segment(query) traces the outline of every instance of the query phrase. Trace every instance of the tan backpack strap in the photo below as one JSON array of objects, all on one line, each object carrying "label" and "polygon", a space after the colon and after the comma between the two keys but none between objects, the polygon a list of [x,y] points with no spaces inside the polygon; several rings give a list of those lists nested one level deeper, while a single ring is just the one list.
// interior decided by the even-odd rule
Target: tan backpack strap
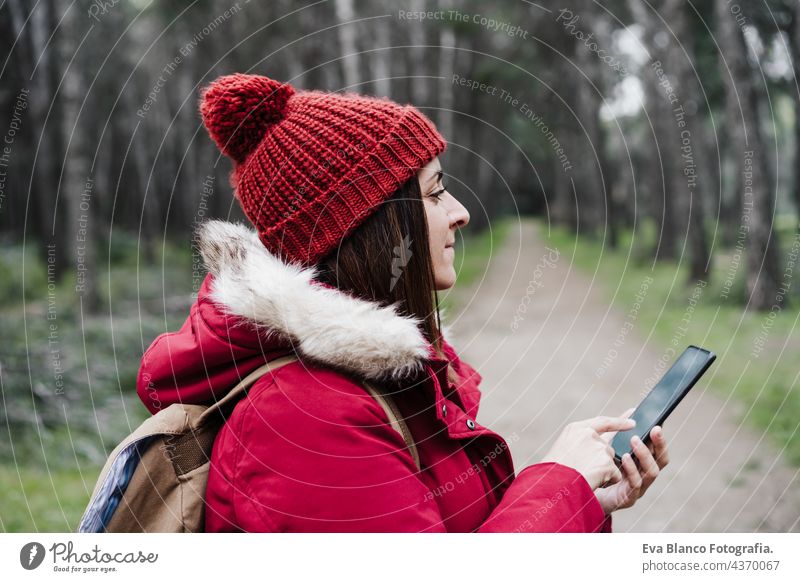
[{"label": "tan backpack strap", "polygon": [[203,413],[200,418],[200,422],[202,422],[212,415],[217,414],[227,406],[232,403],[242,398],[244,392],[248,389],[259,379],[271,371],[274,371],[285,365],[295,361],[298,359],[295,355],[288,355],[268,362],[256,369],[243,379],[227,393],[223,397],[212,404]]},{"label": "tan backpack strap", "polygon": [[418,470],[421,470],[421,467],[418,450],[408,427],[401,415],[395,403],[390,396],[384,394],[366,382],[362,384],[367,390],[378,402],[384,410],[392,427],[401,434]]},{"label": "tan backpack strap", "polygon": [[[228,405],[242,398],[242,393],[252,386],[259,378],[271,371],[275,371],[282,366],[297,360],[297,356],[289,355],[269,362],[259,367],[242,380],[223,397],[210,406],[200,417],[200,424],[213,414],[217,414]],[[363,382],[364,387],[378,402],[384,410],[392,427],[400,433],[404,440],[417,468],[421,467],[417,448],[409,429],[392,399],[382,393],[366,382]]]},{"label": "tan backpack strap", "polygon": [[169,434],[178,434],[186,430],[188,419],[186,412],[182,408],[174,407],[168,407],[149,417],[131,434],[116,446],[108,458],[97,480],[92,495],[92,499],[98,494],[107,479],[115,461],[122,452],[139,441],[144,441],[153,436]]}]

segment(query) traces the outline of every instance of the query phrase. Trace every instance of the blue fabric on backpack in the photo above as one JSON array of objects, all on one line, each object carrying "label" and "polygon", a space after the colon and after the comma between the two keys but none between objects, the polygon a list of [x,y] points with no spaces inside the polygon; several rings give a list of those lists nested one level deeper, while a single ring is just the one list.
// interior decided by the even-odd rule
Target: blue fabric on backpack
[{"label": "blue fabric on backpack", "polygon": [[97,533],[104,532],[106,527],[118,506],[141,459],[141,455],[155,436],[150,436],[131,443],[119,453],[113,463],[105,480],[97,494],[92,499],[78,528],[79,533]]}]

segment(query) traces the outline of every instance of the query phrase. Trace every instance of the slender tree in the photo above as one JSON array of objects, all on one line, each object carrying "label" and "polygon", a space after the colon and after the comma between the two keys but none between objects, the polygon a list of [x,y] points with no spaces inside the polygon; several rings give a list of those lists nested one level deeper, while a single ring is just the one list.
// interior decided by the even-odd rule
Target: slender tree
[{"label": "slender tree", "polygon": [[682,187],[678,162],[680,158],[679,143],[679,133],[676,129],[668,88],[673,89],[677,81],[675,74],[665,63],[667,59],[666,51],[655,39],[667,38],[663,25],[653,7],[637,0],[629,0],[628,5],[635,19],[644,29],[644,45],[649,57],[643,69],[646,102],[645,121],[651,129],[647,142],[648,169],[643,175],[649,194],[649,204],[657,235],[653,257],[655,261],[679,259],[679,234],[683,231],[674,194]]},{"label": "slender tree", "polygon": [[676,139],[674,147],[679,149],[676,185],[675,199],[681,232],[686,232],[688,252],[689,270],[687,284],[694,285],[697,280],[708,281],[710,274],[710,253],[705,230],[705,199],[712,186],[709,168],[712,164],[712,156],[703,137],[704,130],[701,106],[703,92],[692,66],[695,61],[694,42],[689,20],[691,13],[682,0],[665,0],[662,10],[664,20],[669,23],[673,35],[666,55],[667,65],[674,73],[677,100],[672,106],[671,121],[676,124]]},{"label": "slender tree", "polygon": [[342,63],[345,87],[352,91],[360,90],[359,84],[361,79],[360,70],[360,56],[357,52],[357,45],[358,29],[356,24],[351,22],[356,19],[353,0],[335,0],[336,15],[339,24],[337,28],[341,47]]},{"label": "slender tree", "polygon": [[737,157],[734,161],[743,176],[742,209],[742,228],[746,234],[747,270],[747,289],[750,309],[767,310],[775,303],[779,286],[780,276],[777,252],[778,247],[777,232],[773,230],[775,206],[774,180],[769,171],[768,158],[762,133],[761,120],[759,116],[761,95],[749,60],[758,58],[752,51],[748,58],[748,48],[743,30],[744,18],[731,12],[730,6],[726,0],[715,0],[716,32],[721,52],[720,61],[726,86],[727,122],[732,144],[731,151]]},{"label": "slender tree", "polygon": [[791,54],[793,65],[794,77],[790,83],[789,92],[793,96],[795,112],[794,131],[795,150],[794,155],[794,174],[793,197],[800,224],[800,2],[795,2],[792,8],[791,17],[790,38]]}]

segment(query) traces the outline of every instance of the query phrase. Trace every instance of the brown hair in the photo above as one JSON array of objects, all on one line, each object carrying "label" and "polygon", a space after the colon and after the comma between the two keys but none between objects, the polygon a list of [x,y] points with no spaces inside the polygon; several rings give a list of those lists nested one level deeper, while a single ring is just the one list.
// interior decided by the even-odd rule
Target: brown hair
[{"label": "brown hair", "polygon": [[[447,359],[443,352],[439,303],[430,251],[428,227],[421,190],[417,177],[413,176],[334,249],[319,261],[317,279],[360,298],[387,306],[398,303],[398,313],[420,319],[420,328],[425,337],[434,347],[438,356]],[[448,368],[448,380],[455,385],[458,379],[451,364]]]}]

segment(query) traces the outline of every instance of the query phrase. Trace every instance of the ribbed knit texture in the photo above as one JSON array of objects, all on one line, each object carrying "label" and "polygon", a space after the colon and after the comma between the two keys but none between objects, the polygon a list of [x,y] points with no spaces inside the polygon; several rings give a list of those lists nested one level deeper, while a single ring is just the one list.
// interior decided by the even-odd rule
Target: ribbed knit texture
[{"label": "ribbed knit texture", "polygon": [[315,264],[335,247],[420,169],[446,149],[446,143],[431,121],[413,106],[397,104],[389,99],[318,91],[298,91],[289,85],[262,76],[236,74],[220,77],[202,91],[200,106],[204,124],[220,150],[235,162],[230,181],[240,205],[259,233],[261,241],[270,251],[286,260],[307,266]]}]

